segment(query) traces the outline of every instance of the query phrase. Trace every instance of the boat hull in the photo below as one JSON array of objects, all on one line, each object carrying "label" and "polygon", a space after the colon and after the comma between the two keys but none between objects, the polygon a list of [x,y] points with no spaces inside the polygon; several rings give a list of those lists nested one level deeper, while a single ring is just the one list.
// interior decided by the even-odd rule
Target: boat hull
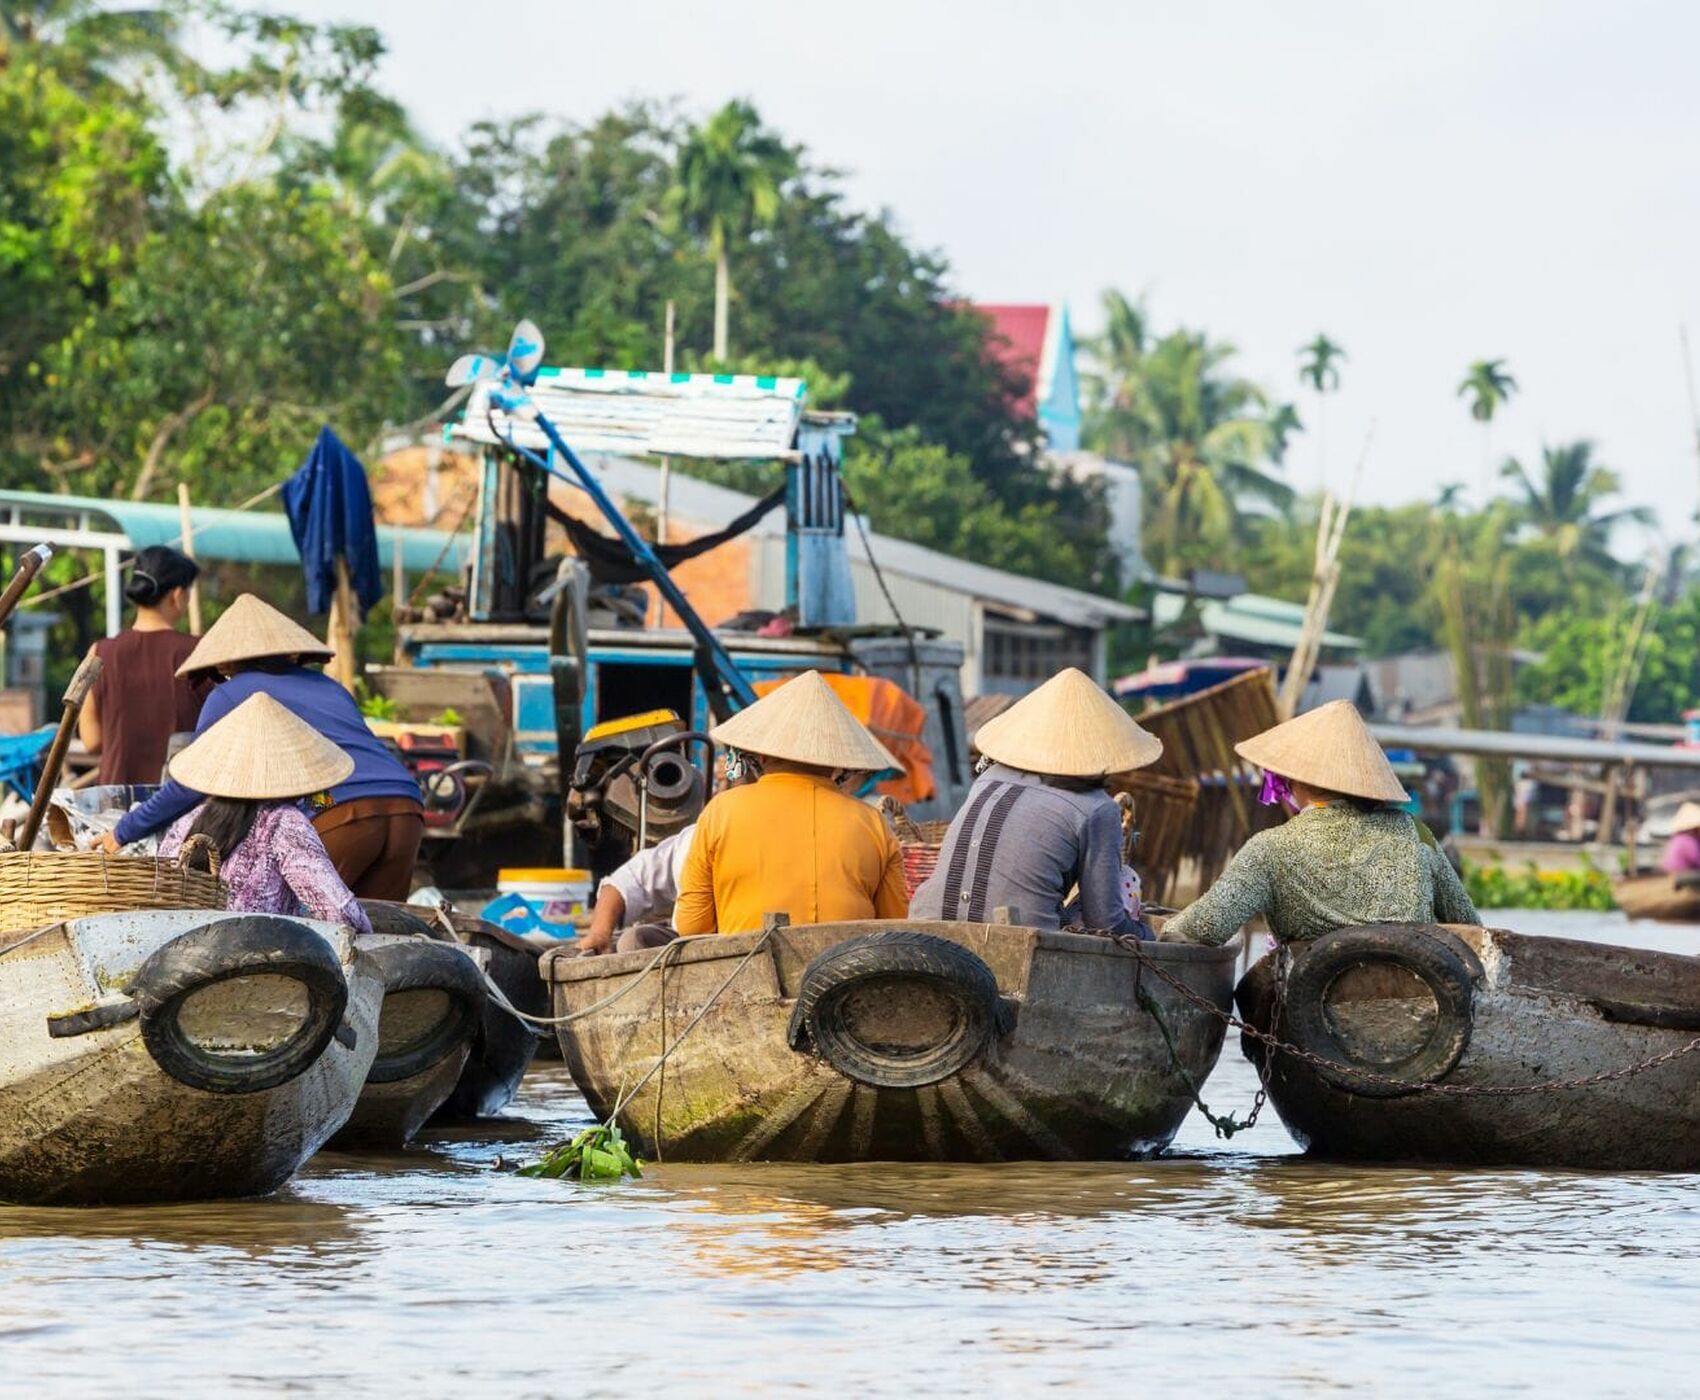
[{"label": "boat hull", "polygon": [[395,1150],[405,1147],[453,1092],[467,1063],[473,1032],[484,1011],[484,994],[471,952],[455,943],[405,934],[376,932],[356,936],[356,945],[377,963],[384,991],[375,1056],[352,1113],[328,1143],[332,1150],[372,1149]]},{"label": "boat hull", "polygon": [[1700,888],[1679,887],[1672,876],[1662,873],[1647,873],[1620,877],[1612,882],[1613,896],[1619,908],[1629,919],[1687,923],[1700,922]]},{"label": "boat hull", "polygon": [[[1269,1099],[1300,1146],[1320,1156],[1361,1160],[1620,1170],[1700,1170],[1700,1054],[1690,1054],[1616,1082],[1535,1094],[1477,1096],[1424,1093],[1387,1097],[1343,1087],[1291,1055],[1276,1054],[1269,1076]],[[1688,1045],[1700,1032],[1700,961],[1688,957],[1574,940],[1526,936],[1505,931],[1455,927],[1445,930],[1464,947],[1471,983],[1466,1046],[1439,1083],[1464,1086],[1520,1086],[1571,1080],[1627,1067]],[[1250,970],[1237,991],[1241,1010],[1252,1025],[1268,1030],[1273,986],[1271,959]],[[1346,1062],[1377,1068],[1374,1055],[1355,1056],[1349,1034],[1342,1039]],[[1256,1043],[1241,1040],[1249,1057],[1260,1063]],[[1294,957],[1294,977],[1306,952]],[[1282,1026],[1295,1024],[1290,1010]]]},{"label": "boat hull", "polygon": [[85,1007],[121,1004],[124,984],[149,954],[218,918],[200,910],[110,915],[70,922],[0,958],[0,1199],[20,1203],[76,1204],[168,1201],[261,1195],[281,1185],[350,1115],[375,1053],[382,988],[375,964],[355,948],[347,932],[330,925],[291,921],[316,931],[334,949],[349,988],[342,1031],[301,1074],[275,1087],[247,1093],[215,1092],[180,1082],[155,1062],[136,1019],[58,1039],[47,1034],[47,1018]]},{"label": "boat hull", "polygon": [[[537,1031],[502,1008],[492,997],[473,1035],[467,1063],[453,1091],[434,1116],[434,1121],[459,1121],[498,1115],[510,1104],[543,1039]],[[483,971],[515,1007],[534,1016],[547,1016],[549,997],[538,973],[539,951],[496,925],[480,919],[456,914],[452,916],[456,939],[471,950]]]},{"label": "boat hull", "polygon": [[[619,1112],[620,1128],[644,1155],[692,1161],[962,1161],[1116,1159],[1153,1155],[1168,1145],[1192,1105],[1187,1086],[1153,1020],[1137,1004],[1141,988],[1156,999],[1177,1043],[1181,1064],[1201,1084],[1219,1055],[1224,1026],[1140,969],[1140,959],[1106,938],[1006,926],[871,921],[692,939],[622,999],[557,1031],[565,1061],[598,1118],[610,1116],[623,1087],[635,1084],[670,1045],[667,1063]],[[974,1059],[936,1082],[890,1088],[848,1075],[806,1046],[793,1049],[792,1017],[811,960],[839,944],[899,929],[947,939],[974,954],[990,969],[1007,1016]],[[656,956],[645,952],[589,959],[546,953],[542,966],[557,1017],[582,1011],[629,986]],[[1146,954],[1222,1009],[1229,1005],[1236,950],[1148,943]],[[700,1023],[681,1039],[680,1031],[700,1013]],[[880,994],[901,1001],[903,987]]]}]

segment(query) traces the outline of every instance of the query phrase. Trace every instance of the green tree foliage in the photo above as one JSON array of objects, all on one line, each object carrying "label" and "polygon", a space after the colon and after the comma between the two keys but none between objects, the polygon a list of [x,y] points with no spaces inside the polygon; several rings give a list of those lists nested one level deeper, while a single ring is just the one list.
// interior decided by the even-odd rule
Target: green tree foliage
[{"label": "green tree foliage", "polygon": [[765,127],[752,104],[734,99],[687,133],[675,159],[676,182],[669,192],[669,201],[688,229],[704,239],[715,269],[713,356],[720,361],[729,358],[729,305],[732,292],[729,258],[732,242],[747,237],[752,230],[770,227],[778,219],[782,186],[799,172],[798,153]]},{"label": "green tree foliage", "polygon": [[[1590,616],[1553,611],[1527,627],[1523,641],[1540,659],[1521,669],[1517,678],[1518,698],[1525,703],[1553,704],[1587,715],[1600,714],[1612,678],[1620,666],[1634,603],[1627,599],[1605,614]],[[1632,721],[1673,722],[1686,710],[1700,705],[1700,592],[1689,591],[1656,615],[1645,642],[1645,659],[1627,717]]]},{"label": "green tree foliage", "polygon": [[1513,457],[1505,462],[1500,474],[1514,483],[1518,520],[1551,544],[1559,558],[1610,571],[1617,566],[1610,549],[1613,534],[1621,524],[1651,525],[1655,519],[1651,510],[1643,506],[1602,509],[1605,502],[1621,492],[1617,474],[1595,462],[1593,442],[1583,440],[1543,448],[1539,470],[1532,473]]},{"label": "green tree foliage", "polygon": [[1084,438],[1096,451],[1139,467],[1146,509],[1146,547],[1153,564],[1164,574],[1177,574],[1189,567],[1221,561],[1225,546],[1246,536],[1249,506],[1284,508],[1292,498],[1291,488],[1274,475],[1295,416],[1274,403],[1262,386],[1231,372],[1234,347],[1185,328],[1154,336],[1144,305],[1113,291],[1104,294],[1105,332],[1087,345],[1094,364],[1085,379],[1088,396]]},{"label": "green tree foliage", "polygon": [[1470,417],[1486,426],[1493,421],[1498,410],[1517,390],[1516,380],[1505,368],[1504,359],[1472,361],[1457,389],[1458,396],[1468,398]]}]

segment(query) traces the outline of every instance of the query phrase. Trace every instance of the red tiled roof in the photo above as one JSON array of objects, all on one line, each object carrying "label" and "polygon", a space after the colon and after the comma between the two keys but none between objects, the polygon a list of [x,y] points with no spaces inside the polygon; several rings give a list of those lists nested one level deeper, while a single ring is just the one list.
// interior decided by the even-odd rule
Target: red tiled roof
[{"label": "red tiled roof", "polygon": [[989,319],[991,330],[988,346],[997,359],[1023,376],[1027,384],[1026,392],[1016,405],[1026,417],[1035,417],[1037,411],[1036,384],[1052,307],[1044,304],[977,304],[973,308]]}]

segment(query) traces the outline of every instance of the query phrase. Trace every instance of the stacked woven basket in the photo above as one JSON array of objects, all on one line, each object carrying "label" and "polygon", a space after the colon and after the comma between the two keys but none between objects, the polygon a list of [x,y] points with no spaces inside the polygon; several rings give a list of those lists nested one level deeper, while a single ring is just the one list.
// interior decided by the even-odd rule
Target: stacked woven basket
[{"label": "stacked woven basket", "polygon": [[225,885],[219,880],[217,852],[208,845],[207,870],[192,868],[186,861],[205,838],[196,836],[188,841],[177,859],[109,855],[76,851],[48,851],[0,852],[0,933],[30,931],[71,919],[106,913],[151,910],[222,909],[227,905]]}]

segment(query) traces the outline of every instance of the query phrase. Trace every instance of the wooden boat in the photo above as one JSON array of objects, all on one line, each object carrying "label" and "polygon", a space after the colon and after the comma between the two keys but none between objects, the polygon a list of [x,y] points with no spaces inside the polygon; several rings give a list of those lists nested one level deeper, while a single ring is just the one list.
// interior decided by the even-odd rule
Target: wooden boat
[{"label": "wooden boat", "polygon": [[[593,1112],[605,1120],[627,1092],[617,1120],[644,1155],[703,1161],[1112,1159],[1155,1154],[1171,1141],[1191,1105],[1186,1074],[1202,1084],[1220,1052],[1224,1024],[1151,976],[1135,955],[1106,938],[1004,925],[866,921],[684,940],[659,964],[653,951],[580,959],[567,950],[545,954],[542,966],[557,1016],[582,1012],[629,987],[629,994],[557,1030],[564,1057]],[[1144,954],[1213,1005],[1228,1008],[1236,949],[1148,943]],[[1154,999],[1177,1045],[1178,1066],[1155,1020],[1139,1006],[1142,991]]]},{"label": "wooden boat", "polygon": [[[1387,925],[1335,931],[1299,949],[1292,958],[1278,1036],[1327,1062],[1323,1068],[1277,1051],[1269,1072],[1269,1098],[1299,1144],[1322,1156],[1371,1160],[1609,1169],[1700,1170],[1700,1054],[1686,1049],[1700,1038],[1700,960],[1681,955],[1469,927]],[[1237,998],[1248,1023],[1268,1031],[1274,990],[1273,959],[1264,959],[1243,978]],[[1558,1084],[1634,1067],[1669,1053],[1675,1057],[1624,1078],[1533,1093],[1468,1094],[1423,1092],[1421,1084],[1483,1089]],[[1261,1046],[1243,1037],[1247,1055],[1261,1065]]]},{"label": "wooden boat", "polygon": [[[458,1121],[498,1115],[510,1104],[543,1039],[538,1030],[511,1014],[493,997],[488,997],[479,1024],[474,1028],[467,1065],[450,1096],[438,1110],[432,1121]],[[540,1018],[548,1015],[549,997],[539,974],[539,950],[508,930],[474,916],[450,913],[454,935],[513,1007]]]},{"label": "wooden boat", "polygon": [[384,990],[375,1056],[352,1114],[328,1144],[334,1151],[361,1148],[398,1149],[405,1146],[452,1093],[467,1062],[473,1032],[483,1014],[486,995],[482,978],[468,953],[453,943],[404,934],[376,932],[356,936],[356,945],[376,963]]},{"label": "wooden boat", "polygon": [[[483,1012],[472,1032],[465,1066],[451,1093],[432,1116],[432,1122],[454,1122],[500,1114],[512,1099],[542,1040],[538,1031],[503,1008],[494,996],[486,998]],[[488,921],[453,910],[446,914],[455,941],[514,1007],[531,1015],[547,1016],[548,996],[538,973],[539,952],[523,939]],[[448,942],[450,934],[429,910],[398,903],[364,901],[375,930]]]},{"label": "wooden boat", "polygon": [[103,914],[0,939],[0,1199],[23,1203],[139,1202],[258,1195],[278,1187],[349,1118],[377,1049],[382,986],[378,967],[343,928],[306,920],[188,910]]},{"label": "wooden boat", "polygon": [[1674,877],[1663,872],[1650,872],[1622,876],[1612,881],[1613,896],[1619,908],[1631,919],[1691,923],[1700,921],[1700,882],[1688,883],[1693,877]]}]

